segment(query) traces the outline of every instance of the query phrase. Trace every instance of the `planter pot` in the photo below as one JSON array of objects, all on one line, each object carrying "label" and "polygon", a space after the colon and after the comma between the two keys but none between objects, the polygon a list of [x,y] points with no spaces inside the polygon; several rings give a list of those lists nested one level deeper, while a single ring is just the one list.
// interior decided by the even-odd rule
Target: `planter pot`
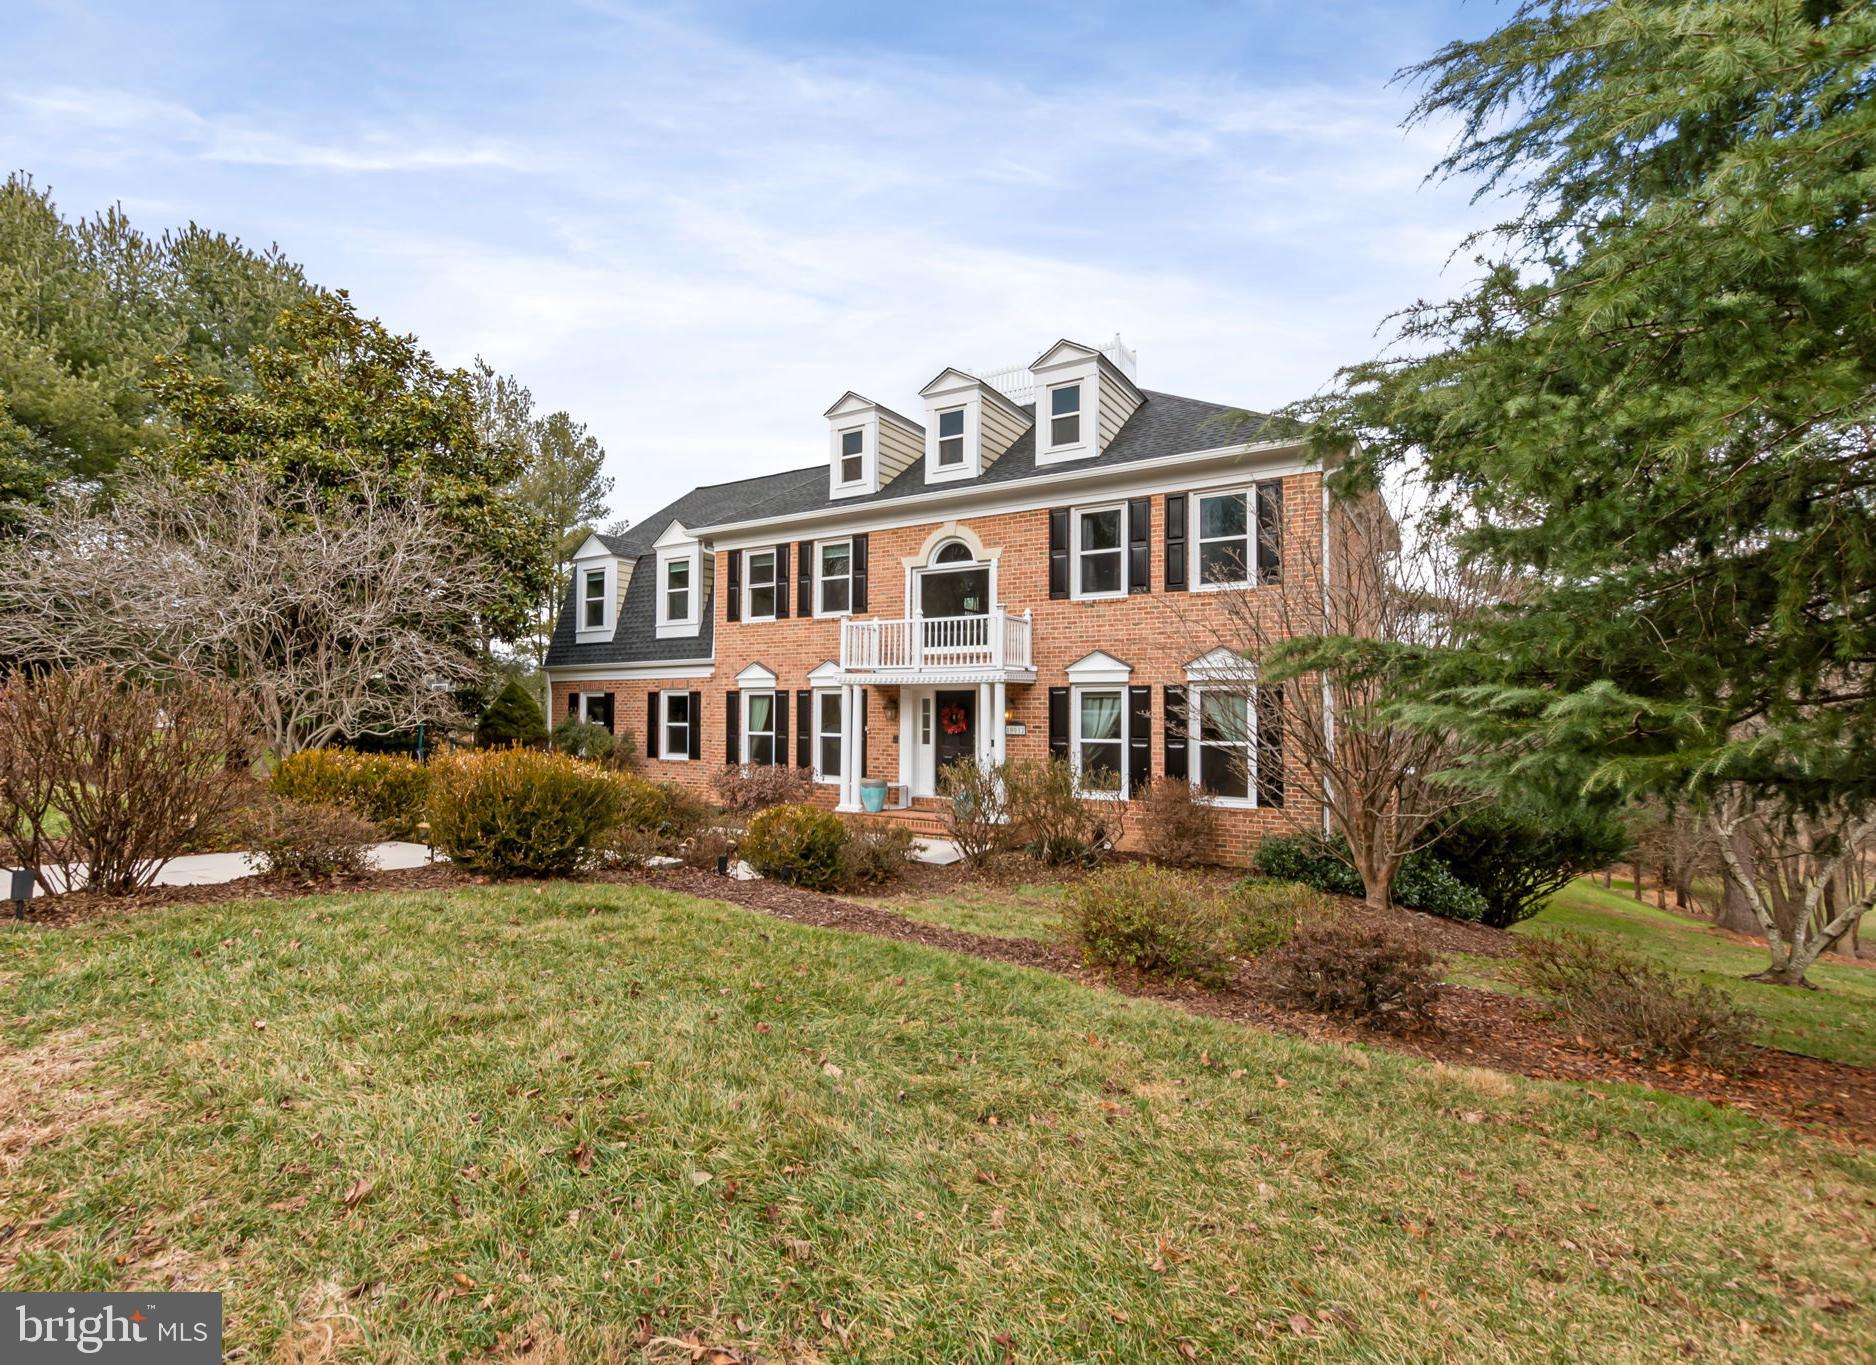
[{"label": "planter pot", "polygon": [[860,785],[860,793],[862,808],[868,813],[879,813],[883,811],[888,790],[888,784],[884,779],[863,779]]}]

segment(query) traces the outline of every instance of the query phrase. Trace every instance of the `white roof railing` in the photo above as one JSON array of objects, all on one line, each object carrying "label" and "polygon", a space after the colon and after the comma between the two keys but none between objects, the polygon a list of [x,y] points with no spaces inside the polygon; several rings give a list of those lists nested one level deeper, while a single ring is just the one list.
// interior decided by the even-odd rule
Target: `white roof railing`
[{"label": "white roof railing", "polygon": [[[966,371],[1015,403],[1026,404],[1034,401],[1034,378],[1027,366],[1013,366],[989,371]],[[1098,349],[1131,380],[1138,381],[1137,352],[1124,344],[1117,332],[1112,340]]]}]

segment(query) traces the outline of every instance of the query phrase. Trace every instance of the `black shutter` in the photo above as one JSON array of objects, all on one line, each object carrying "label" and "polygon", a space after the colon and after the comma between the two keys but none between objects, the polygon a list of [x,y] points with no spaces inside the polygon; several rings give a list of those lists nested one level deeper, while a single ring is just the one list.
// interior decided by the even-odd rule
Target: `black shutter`
[{"label": "black shutter", "polygon": [[611,734],[616,731],[614,711],[615,699],[615,694],[610,692],[601,693],[601,715],[600,722]]},{"label": "black shutter", "polygon": [[814,615],[814,569],[813,542],[805,540],[797,543],[797,586],[796,609],[798,615],[808,617]]},{"label": "black shutter", "polygon": [[1069,722],[1070,689],[1066,687],[1050,687],[1048,694],[1048,742],[1051,756],[1068,760],[1070,747]]},{"label": "black shutter", "polygon": [[1257,734],[1257,797],[1259,805],[1280,808],[1285,804],[1285,782],[1283,764],[1283,718],[1281,700],[1281,684],[1269,688],[1257,687],[1255,699]]},{"label": "black shutter", "polygon": [[648,693],[647,712],[647,728],[646,757],[650,759],[657,759],[660,755],[660,694],[656,689]]},{"label": "black shutter", "polygon": [[1056,508],[1048,512],[1049,536],[1049,595],[1051,599],[1066,599],[1069,595],[1069,508]]},{"label": "black shutter", "polygon": [[797,741],[796,766],[803,769],[811,769],[813,761],[814,731],[813,692],[799,689],[796,693],[796,709]]},{"label": "black shutter", "polygon": [[1128,590],[1131,595],[1151,592],[1150,571],[1150,542],[1151,498],[1137,498],[1129,501],[1127,506],[1128,562]]},{"label": "black shutter", "polygon": [[856,615],[867,610],[867,585],[868,535],[863,533],[852,537],[851,569],[852,573],[851,598],[851,611]]},{"label": "black shutter", "polygon": [[1279,583],[1281,579],[1283,488],[1281,482],[1271,481],[1258,484],[1256,488],[1257,512],[1257,582],[1267,585]]},{"label": "black shutter", "polygon": [[734,690],[726,692],[725,731],[725,763],[730,764],[741,763],[740,752],[740,693]]},{"label": "black shutter", "polygon": [[858,724],[859,740],[859,776],[863,778],[867,776],[869,714],[870,696],[870,689],[859,690],[859,720]]},{"label": "black shutter", "polygon": [[786,767],[788,762],[790,694],[785,690],[777,690],[773,695],[774,719],[774,736],[773,761],[775,766]]},{"label": "black shutter", "polygon": [[702,691],[692,691],[687,694],[689,698],[688,757],[693,760],[701,759],[702,755],[701,731],[702,727]]},{"label": "black shutter", "polygon": [[1165,592],[1186,591],[1188,584],[1187,549],[1186,534],[1187,496],[1182,493],[1166,495],[1165,553],[1163,571]]},{"label": "black shutter", "polygon": [[727,552],[728,586],[726,606],[726,620],[732,622],[741,621],[742,571],[743,554],[741,550],[731,550]]},{"label": "black shutter", "polygon": [[1129,795],[1133,797],[1140,796],[1150,779],[1151,747],[1151,712],[1152,690],[1149,685],[1128,688],[1129,712],[1128,726],[1127,777]]},{"label": "black shutter", "polygon": [[775,583],[776,619],[786,619],[790,614],[790,546],[784,543],[776,546],[774,550],[775,562]]},{"label": "black shutter", "polygon": [[1187,689],[1181,686],[1167,685],[1163,688],[1164,698],[1164,766],[1166,778],[1189,779],[1188,755],[1188,712]]}]

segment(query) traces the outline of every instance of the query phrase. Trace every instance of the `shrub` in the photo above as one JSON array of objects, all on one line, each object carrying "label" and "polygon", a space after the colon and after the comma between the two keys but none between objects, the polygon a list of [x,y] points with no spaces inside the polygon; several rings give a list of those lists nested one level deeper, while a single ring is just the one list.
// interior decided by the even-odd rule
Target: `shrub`
[{"label": "shrub", "polygon": [[1433,954],[1391,930],[1370,925],[1334,921],[1302,927],[1282,948],[1271,954],[1271,984],[1279,1000],[1292,1006],[1389,1032],[1405,1031],[1430,1024],[1438,990],[1439,966]]},{"label": "shrub", "polygon": [[675,854],[686,866],[705,871],[715,872],[722,858],[735,858],[737,851],[736,839],[729,831],[716,827],[701,827],[678,845]]},{"label": "shrub", "polygon": [[802,804],[784,804],[760,812],[751,821],[739,848],[742,858],[763,875],[812,889],[825,889],[838,884],[842,870],[842,854],[847,835],[843,822],[830,811]]},{"label": "shrub", "polygon": [[1017,838],[1033,856],[1048,864],[1085,863],[1117,845],[1124,832],[1125,802],[1086,799],[1078,794],[1074,769],[1067,760],[1053,757],[1020,761],[1008,765],[1005,781],[1007,814]]},{"label": "shrub", "polygon": [[434,762],[429,808],[434,844],[466,869],[491,875],[541,877],[571,874],[591,860],[603,835],[617,827],[627,796],[618,776],[564,755],[524,749],[454,754]]},{"label": "shrub", "polygon": [[379,838],[377,827],[347,809],[274,797],[248,809],[239,825],[257,874],[270,877],[303,878],[339,875],[361,876],[373,870],[367,854]]},{"label": "shrub", "polygon": [[[1269,836],[1261,841],[1253,860],[1255,870],[1267,877],[1299,882],[1325,892],[1361,898],[1364,894],[1363,882],[1353,866],[1346,840],[1339,834],[1327,839],[1318,835]],[[1398,869],[1389,893],[1394,903],[1456,920],[1478,921],[1485,913],[1485,898],[1463,882],[1437,857],[1424,850],[1409,854]]]},{"label": "shrub", "polygon": [[1237,883],[1225,897],[1232,921],[1232,951],[1240,956],[1255,957],[1285,944],[1299,927],[1330,922],[1340,914],[1337,906],[1321,893],[1303,883],[1247,878]]},{"label": "shrub", "polygon": [[406,756],[386,753],[362,753],[341,749],[304,750],[280,761],[270,782],[276,795],[307,804],[336,806],[373,823],[388,837],[404,839],[414,838],[424,818],[430,783],[430,769]]},{"label": "shrub", "polygon": [[1508,928],[1538,913],[1552,894],[1579,874],[1605,867],[1625,852],[1631,837],[1620,821],[1608,811],[1576,804],[1539,812],[1495,805],[1474,807],[1445,824],[1431,851],[1483,899],[1482,922],[1494,928]]},{"label": "shrub", "polygon": [[517,679],[510,679],[479,718],[476,729],[476,744],[484,748],[540,745],[547,740],[547,729],[539,704],[530,690]]},{"label": "shrub", "polygon": [[913,834],[904,826],[884,821],[863,821],[849,825],[841,854],[840,885],[848,887],[878,886],[892,882],[902,874],[912,855]]},{"label": "shrub", "polygon": [[1222,899],[1191,874],[1143,863],[1127,863],[1100,870],[1073,886],[1067,899],[1062,922],[1067,939],[1089,964],[1128,968],[1150,974],[1193,980],[1209,987],[1220,987],[1231,978],[1232,923]]},{"label": "shrub", "polygon": [[948,835],[965,859],[976,867],[1006,846],[1011,833],[1005,813],[1005,781],[1008,765],[981,765],[974,759],[965,759],[946,765],[938,775],[938,792],[945,802],[944,815]]},{"label": "shrub", "polygon": [[1611,1049],[1635,1055],[1698,1060],[1719,1070],[1738,1069],[1749,1055],[1757,1017],[1708,984],[1684,979],[1658,964],[1601,939],[1579,933],[1561,932],[1521,937],[1512,977],[1550,1001],[1570,1026]]},{"label": "shrub", "polygon": [[555,726],[551,734],[551,743],[555,751],[588,761],[603,762],[613,757],[615,746],[614,734],[601,725],[568,716]]},{"label": "shrub", "polygon": [[[21,867],[58,867],[68,888],[82,863],[87,888],[116,896],[146,887],[164,862],[180,854],[197,831],[217,829],[245,795],[251,743],[250,712],[239,694],[221,682],[186,676],[164,685],[133,681],[111,666],[99,665],[30,675],[20,670],[0,682],[0,842]],[[57,818],[64,822],[65,839],[54,844]]]},{"label": "shrub", "polygon": [[799,770],[777,765],[731,765],[724,768],[717,776],[714,787],[720,803],[727,812],[749,814],[779,805],[805,803],[811,795],[811,783]]},{"label": "shrub", "polygon": [[620,794],[619,823],[621,827],[642,831],[662,836],[668,834],[672,811],[672,788],[630,774],[620,773],[613,775]]},{"label": "shrub", "polygon": [[621,825],[603,836],[599,843],[600,851],[614,863],[628,867],[644,866],[651,858],[667,854],[671,842],[656,832],[627,825]]},{"label": "shrub", "polygon": [[1169,866],[1192,866],[1207,860],[1217,838],[1218,818],[1216,807],[1198,797],[1189,782],[1170,778],[1151,783],[1139,801],[1145,850],[1154,860]]}]

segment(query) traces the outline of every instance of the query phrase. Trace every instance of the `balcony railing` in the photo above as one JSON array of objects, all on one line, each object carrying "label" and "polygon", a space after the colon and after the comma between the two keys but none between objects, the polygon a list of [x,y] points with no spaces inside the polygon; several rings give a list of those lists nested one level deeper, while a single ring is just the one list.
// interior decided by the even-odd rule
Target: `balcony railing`
[{"label": "balcony railing", "polygon": [[975,669],[989,671],[1033,668],[1030,613],[1014,616],[999,607],[984,615],[842,621],[840,666],[845,670],[874,672]]}]

